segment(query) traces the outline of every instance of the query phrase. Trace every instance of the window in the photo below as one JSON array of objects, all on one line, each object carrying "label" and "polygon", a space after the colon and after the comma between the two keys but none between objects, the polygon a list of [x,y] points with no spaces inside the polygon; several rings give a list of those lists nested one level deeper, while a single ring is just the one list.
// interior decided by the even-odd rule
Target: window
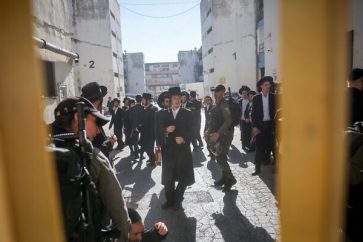
[{"label": "window", "polygon": [[113,52],[113,55],[116,59],[117,57],[117,53]]},{"label": "window", "polygon": [[212,26],[207,30],[207,34],[209,34],[212,30]]},{"label": "window", "polygon": [[209,73],[214,73],[214,68],[210,68],[212,69],[209,69]]},{"label": "window", "polygon": [[211,54],[213,51],[213,47],[208,50],[208,54]]},{"label": "window", "polygon": [[55,76],[55,67],[54,62],[44,61],[43,64],[43,73],[46,84],[46,92],[44,95],[44,96],[49,97],[55,97],[57,96],[57,92]]},{"label": "window", "polygon": [[111,31],[112,37],[113,35],[116,39],[116,33],[113,31]]},{"label": "window", "polygon": [[115,77],[119,77],[119,73],[116,73],[115,71],[114,75]]}]

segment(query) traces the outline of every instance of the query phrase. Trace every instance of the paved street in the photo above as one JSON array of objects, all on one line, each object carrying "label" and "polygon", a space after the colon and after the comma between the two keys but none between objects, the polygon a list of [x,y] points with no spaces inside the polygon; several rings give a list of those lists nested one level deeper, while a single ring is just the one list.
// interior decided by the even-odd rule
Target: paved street
[{"label": "paved street", "polygon": [[133,162],[128,158],[129,154],[128,148],[116,155],[116,167],[118,174],[118,178],[124,189],[124,194],[129,207],[135,208],[145,220],[146,229],[150,227],[157,221],[162,221],[166,223],[170,231],[168,237],[165,241],[174,242],[201,242],[205,241],[250,242],[270,242],[279,238],[279,212],[276,206],[275,190],[274,188],[275,180],[272,174],[272,166],[263,166],[262,175],[254,177],[250,175],[254,169],[253,161],[254,153],[245,154],[241,152],[240,135],[239,128],[235,128],[235,135],[229,156],[231,168],[237,180],[237,184],[229,192],[225,193],[211,185],[222,175],[218,165],[215,161],[210,161],[206,148],[193,152],[196,183],[187,189],[183,203],[184,210],[177,211],[161,209],[161,205],[165,200],[163,187],[161,183],[161,167],[145,167],[145,158],[143,163]]}]

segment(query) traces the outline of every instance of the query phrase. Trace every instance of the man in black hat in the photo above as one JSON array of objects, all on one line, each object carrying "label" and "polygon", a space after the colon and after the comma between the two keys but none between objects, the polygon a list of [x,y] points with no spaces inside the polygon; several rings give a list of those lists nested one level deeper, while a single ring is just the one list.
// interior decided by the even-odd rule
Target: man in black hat
[{"label": "man in black hat", "polygon": [[140,95],[136,95],[135,99],[136,103],[135,106],[134,106],[130,108],[129,117],[132,131],[131,132],[131,137],[130,137],[133,148],[132,151],[134,152],[130,155],[132,155],[133,159],[137,159],[139,156],[138,154],[140,150],[139,145],[140,131],[142,123],[142,117],[144,110],[144,109],[141,103],[142,101],[142,96]]},{"label": "man in black hat", "polygon": [[[190,148],[190,143],[193,136],[192,121],[192,116],[191,111],[181,107],[181,93],[179,87],[173,87],[169,89],[169,94],[171,97],[171,108],[163,111],[164,115],[162,122],[161,122],[164,135],[162,145],[161,143],[162,157],[162,183],[165,187],[166,202],[162,206],[163,210],[172,206],[176,211],[182,207],[183,196],[187,186],[191,185],[195,182],[192,156]],[[175,189],[175,184],[176,180],[179,183]]]},{"label": "man in black hat", "polygon": [[258,175],[261,171],[261,164],[269,164],[270,162],[271,153],[274,153],[274,139],[275,121],[274,121],[276,113],[275,102],[275,94],[271,93],[270,89],[273,82],[273,78],[269,76],[265,76],[257,83],[259,88],[261,89],[261,92],[254,96],[252,103],[251,122],[252,120],[252,134],[255,138],[255,144],[256,148],[255,157],[255,172],[251,175]]},{"label": "man in black hat", "polygon": [[182,95],[181,100],[181,105],[183,108],[187,108],[187,105],[189,101],[189,93],[185,91],[181,92],[181,97]]},{"label": "man in black hat", "polygon": [[[104,96],[107,94],[107,87],[103,86],[101,86],[96,82],[91,82],[87,84],[80,90],[82,91],[81,96],[87,99],[101,112],[102,112],[102,105]],[[113,136],[107,137],[103,127],[99,127],[100,131],[101,132],[97,135],[92,143],[95,147],[99,148],[105,155],[105,156],[109,158],[109,155],[113,148],[114,142],[115,144],[115,138],[114,140]]]},{"label": "man in black hat", "polygon": [[168,112],[164,112],[162,111],[167,111],[170,107],[170,95],[168,92],[164,92],[160,94],[157,101],[158,105],[160,108],[160,110],[156,112],[155,117],[155,127],[156,141],[156,145],[157,147],[161,147],[164,142],[164,131],[162,127],[162,122],[164,119],[164,115]]},{"label": "man in black hat", "polygon": [[196,99],[196,91],[191,91],[190,94],[190,98],[188,102],[186,104],[186,108],[190,110],[191,110],[193,118],[193,135],[192,144],[195,150],[199,147],[199,148],[203,148],[203,142],[201,138],[200,132],[201,124],[201,102]]},{"label": "man in black hat", "polygon": [[358,68],[354,68],[350,74],[348,84],[349,84],[349,88],[348,89],[351,101],[351,107],[350,105],[351,111],[350,123],[351,125],[357,122],[362,122],[363,120],[363,69]]},{"label": "man in black hat", "polygon": [[242,145],[242,149],[248,152],[250,150],[251,130],[251,124],[246,120],[245,119],[245,114],[247,106],[249,102],[248,95],[249,90],[250,92],[250,88],[247,86],[243,85],[239,90],[240,98],[239,102],[241,110],[240,126],[241,136]]},{"label": "man in black hat", "polygon": [[126,96],[123,100],[124,105],[122,108],[124,112],[124,128],[125,140],[125,144],[129,146],[130,152],[130,156],[133,157],[134,153],[134,149],[133,144],[131,139],[132,133],[132,125],[131,121],[130,112],[131,98],[127,97]]},{"label": "man in black hat", "polygon": [[118,98],[114,98],[113,102],[114,106],[112,118],[109,127],[110,130],[114,124],[114,133],[116,136],[118,145],[116,149],[118,150],[122,150],[123,149],[125,145],[122,139],[123,137],[123,130],[125,113],[123,109],[119,107],[120,105],[120,101]]},{"label": "man in black hat", "polygon": [[[115,173],[108,160],[98,148],[93,147],[92,154],[93,152],[92,161],[87,165],[92,181],[96,186],[97,194],[101,203],[100,210],[97,212],[106,216],[104,221],[110,220],[106,218],[110,217],[112,221],[112,225],[118,229],[121,233],[121,241],[126,241],[127,239],[131,224],[128,215],[126,204],[122,195],[122,188],[117,179]],[[100,113],[89,100],[82,97],[74,97],[66,99],[59,103],[54,112],[55,116],[55,120],[52,124],[51,132],[53,137],[57,135],[68,133],[78,133],[78,122],[77,103],[82,101],[85,105],[85,128],[87,137],[91,142],[100,132],[99,128],[109,122],[109,119]],[[63,139],[59,138],[54,141],[54,145],[57,147],[64,148],[71,150],[75,148],[78,141],[77,139]]]},{"label": "man in black hat", "polygon": [[151,94],[147,93],[143,93],[142,98],[142,102],[144,109],[142,116],[142,122],[140,127],[140,131],[141,135],[140,142],[141,149],[140,150],[140,162],[143,158],[143,153],[146,152],[149,158],[147,162],[148,165],[151,166],[155,165],[154,145],[155,143],[155,113],[157,112],[157,108],[151,104],[152,98]]},{"label": "man in black hat", "polygon": [[224,99],[225,93],[225,88],[223,85],[219,85],[213,90],[216,103],[215,107],[211,110],[210,123],[208,129],[206,131],[205,138],[208,144],[210,150],[213,154],[222,170],[222,177],[213,184],[216,186],[223,186],[223,191],[229,191],[232,186],[236,184],[236,180],[233,175],[231,171],[230,167],[227,161],[227,155],[229,151],[230,146],[233,139],[234,129],[232,122],[232,118],[231,113],[228,102]]}]

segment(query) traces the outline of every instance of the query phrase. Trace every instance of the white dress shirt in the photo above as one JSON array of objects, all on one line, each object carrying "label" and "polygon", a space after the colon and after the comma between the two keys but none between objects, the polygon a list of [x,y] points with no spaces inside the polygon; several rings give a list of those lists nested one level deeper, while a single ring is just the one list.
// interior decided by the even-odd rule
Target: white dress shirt
[{"label": "white dress shirt", "polygon": [[262,97],[263,113],[263,121],[270,121],[271,119],[270,120],[269,104],[269,95],[268,93],[265,97],[262,92],[261,95],[262,93]]},{"label": "white dress shirt", "polygon": [[179,108],[175,110],[173,108],[172,111],[174,119],[175,120],[180,109],[180,106]]},{"label": "white dress shirt", "polygon": [[241,104],[242,102],[241,106],[242,105],[241,109],[242,107],[241,120],[245,120],[244,114],[246,110],[247,105],[249,102],[249,100],[247,99],[242,99],[242,100]]}]

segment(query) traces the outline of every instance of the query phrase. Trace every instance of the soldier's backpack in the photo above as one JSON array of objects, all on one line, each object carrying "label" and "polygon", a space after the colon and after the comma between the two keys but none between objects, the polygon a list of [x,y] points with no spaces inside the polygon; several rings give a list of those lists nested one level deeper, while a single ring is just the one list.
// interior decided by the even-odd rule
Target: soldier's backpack
[{"label": "soldier's backpack", "polygon": [[[49,145],[48,149],[54,157],[56,168],[59,188],[61,203],[64,226],[66,234],[66,241],[72,242],[85,241],[100,241],[97,231],[101,231],[101,226],[99,212],[97,208],[98,204],[97,195],[96,191],[89,190],[90,195],[90,201],[95,209],[92,209],[91,213],[94,218],[92,222],[87,221],[87,216],[85,196],[85,189],[90,189],[86,185],[84,178],[85,174],[82,168],[78,152],[65,148],[56,147],[53,145]],[[91,228],[94,231],[90,231]]]}]

